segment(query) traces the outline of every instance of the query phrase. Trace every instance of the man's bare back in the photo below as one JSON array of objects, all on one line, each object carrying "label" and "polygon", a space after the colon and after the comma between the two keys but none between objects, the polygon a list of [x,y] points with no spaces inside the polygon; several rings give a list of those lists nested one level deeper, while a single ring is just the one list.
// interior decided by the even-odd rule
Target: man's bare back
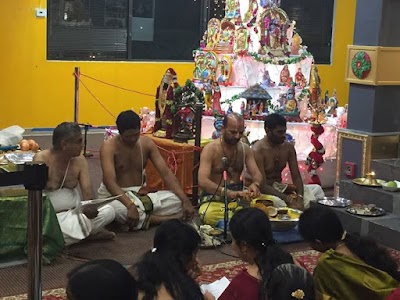
[{"label": "man's bare back", "polygon": [[[46,186],[46,190],[52,191],[60,188],[67,169],[68,167],[68,171],[63,187],[72,189],[77,187],[79,182],[79,178],[83,164],[84,157],[82,156],[74,157],[69,160],[65,160],[61,160],[51,149],[47,149],[37,153],[34,157],[34,161],[41,161],[45,163],[49,168],[48,180]],[[70,161],[69,168],[68,165],[68,161]]]},{"label": "man's bare back", "polygon": [[114,165],[117,183],[122,188],[142,185],[142,179],[143,169],[145,168],[150,155],[150,143],[151,141],[148,137],[140,136],[138,141],[133,148],[128,146],[121,142],[119,135],[104,142],[103,147],[109,149],[112,153],[114,157]]}]

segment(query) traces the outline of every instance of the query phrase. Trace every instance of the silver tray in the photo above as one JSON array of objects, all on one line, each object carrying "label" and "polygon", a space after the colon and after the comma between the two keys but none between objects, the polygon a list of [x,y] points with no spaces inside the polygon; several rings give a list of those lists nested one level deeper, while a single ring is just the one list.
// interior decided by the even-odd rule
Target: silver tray
[{"label": "silver tray", "polygon": [[346,208],[346,211],[351,214],[358,215],[366,217],[376,217],[385,215],[386,213],[384,209],[377,207],[374,206],[376,205],[371,205],[355,204],[357,205],[353,205]]},{"label": "silver tray", "polygon": [[34,152],[14,152],[10,153],[7,153],[4,155],[6,159],[10,162],[14,164],[24,164],[24,163],[33,161],[33,158],[35,154]]},{"label": "silver tray", "polygon": [[344,198],[338,197],[323,197],[325,198],[318,199],[317,202],[322,205],[333,207],[346,207],[352,205],[352,201]]}]

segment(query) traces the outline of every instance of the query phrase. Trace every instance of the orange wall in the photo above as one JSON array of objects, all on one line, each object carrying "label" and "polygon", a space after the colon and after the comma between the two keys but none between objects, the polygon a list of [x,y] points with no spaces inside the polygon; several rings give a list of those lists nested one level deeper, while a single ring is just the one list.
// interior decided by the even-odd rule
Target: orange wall
[{"label": "orange wall", "polygon": [[[52,127],[65,120],[73,120],[74,112],[74,79],[72,75],[75,67],[80,67],[82,73],[119,86],[153,95],[166,69],[172,67],[176,70],[180,84],[192,76],[193,63],[184,63],[168,62],[164,63],[114,62],[80,62],[46,61],[46,19],[35,18],[34,8],[40,5],[41,0],[3,0],[2,5],[3,11],[8,11],[0,19],[1,30],[0,35],[1,40],[0,55],[3,74],[0,81],[0,129],[15,124],[25,127]],[[143,106],[154,107],[154,97],[135,94],[115,89],[90,80],[86,78],[81,79],[104,106],[110,111],[113,116],[106,112],[86,90],[81,85],[80,100],[80,110],[79,121],[99,125],[114,124],[114,116],[124,109],[132,108],[136,110]],[[348,89],[349,85],[344,81],[347,45],[352,43],[355,8],[356,0],[336,0],[336,6],[333,47],[332,64],[319,66],[319,71],[322,81],[322,91],[337,89],[340,104],[347,103]]]}]

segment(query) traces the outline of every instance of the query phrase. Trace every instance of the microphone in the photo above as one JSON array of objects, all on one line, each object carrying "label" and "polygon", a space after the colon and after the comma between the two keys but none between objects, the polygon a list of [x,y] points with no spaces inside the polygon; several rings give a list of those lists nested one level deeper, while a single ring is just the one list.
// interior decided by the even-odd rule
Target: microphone
[{"label": "microphone", "polygon": [[228,167],[229,167],[228,158],[224,156],[223,158],[222,156],[221,162],[222,160],[222,165],[223,171],[227,171]]},{"label": "microphone", "polygon": [[224,180],[227,180],[227,171],[229,166],[228,159],[228,158],[224,156],[223,158],[222,156],[221,162],[222,160],[223,176]]}]

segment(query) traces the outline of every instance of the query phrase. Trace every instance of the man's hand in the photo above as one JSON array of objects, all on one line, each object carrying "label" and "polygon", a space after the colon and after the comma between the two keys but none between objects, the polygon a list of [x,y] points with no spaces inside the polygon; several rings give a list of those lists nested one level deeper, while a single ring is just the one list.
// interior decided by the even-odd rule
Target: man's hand
[{"label": "man's hand", "polygon": [[194,209],[192,203],[187,199],[182,202],[183,220],[187,222],[189,222],[193,220],[194,216]]},{"label": "man's hand", "polygon": [[240,198],[246,201],[250,202],[252,199],[251,194],[250,192],[246,190],[247,191],[236,191],[228,190],[228,191],[227,195],[229,199],[236,199]]},{"label": "man's hand", "polygon": [[132,202],[127,209],[127,224],[132,227],[136,227],[139,221],[139,214],[136,205]]},{"label": "man's hand", "polygon": [[292,192],[294,193],[287,195],[286,202],[289,207],[292,208],[300,210],[304,210],[304,203],[303,198],[299,196],[296,192]]},{"label": "man's hand", "polygon": [[82,212],[87,218],[92,219],[93,219],[98,216],[98,211],[96,207],[90,205],[86,205],[82,207]]},{"label": "man's hand", "polygon": [[255,198],[260,196],[259,184],[255,183],[252,183],[248,188],[249,193],[250,191],[250,196],[251,198]]},{"label": "man's hand", "polygon": [[138,195],[143,196],[147,195],[149,192],[147,188],[142,186],[137,193]]},{"label": "man's hand", "polygon": [[286,195],[286,199],[285,200],[286,204],[290,207],[292,207],[294,201],[295,202],[297,199],[297,195],[294,193],[290,193],[292,194]]}]

